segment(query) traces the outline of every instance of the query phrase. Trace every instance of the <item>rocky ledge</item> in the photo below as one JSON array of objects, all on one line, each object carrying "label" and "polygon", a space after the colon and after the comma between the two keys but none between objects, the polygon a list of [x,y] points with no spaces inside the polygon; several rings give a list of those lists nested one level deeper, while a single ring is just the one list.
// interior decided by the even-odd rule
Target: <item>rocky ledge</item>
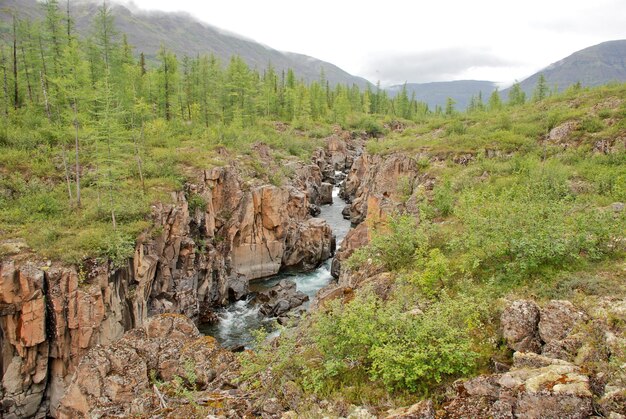
[{"label": "rocky ledge", "polygon": [[[233,372],[237,369],[237,361],[233,353],[220,348],[214,338],[201,335],[191,320],[181,315],[163,314],[152,318],[142,327],[130,331],[112,345],[94,347],[82,358],[62,399],[58,411],[58,418],[143,417],[188,417],[196,408],[216,414],[227,414],[231,407],[242,411],[246,410],[246,404],[235,389]],[[196,400],[192,395],[200,391],[204,395]]]}]

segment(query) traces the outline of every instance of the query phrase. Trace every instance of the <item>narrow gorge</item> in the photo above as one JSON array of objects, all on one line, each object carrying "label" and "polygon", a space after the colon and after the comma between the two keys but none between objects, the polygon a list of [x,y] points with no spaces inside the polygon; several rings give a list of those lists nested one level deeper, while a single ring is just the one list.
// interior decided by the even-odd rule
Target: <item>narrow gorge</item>
[{"label": "narrow gorge", "polygon": [[[260,184],[256,179],[244,179],[236,164],[211,169],[200,173],[196,181],[186,183],[184,191],[172,193],[171,203],[157,203],[152,206],[153,227],[138,238],[133,258],[124,267],[116,268],[93,261],[77,268],[39,259],[36,255],[22,252],[3,260],[0,265],[0,339],[2,346],[0,369],[3,373],[3,384],[0,395],[2,410],[6,418],[57,416],[59,404],[81,359],[94,347],[111,345],[127,331],[144,327],[152,316],[164,313],[181,314],[197,323],[212,322],[222,307],[243,299],[250,293],[250,281],[263,279],[284,272],[308,272],[326,262],[324,270],[328,271],[336,240],[327,222],[319,216],[320,206],[332,203],[335,173],[347,170],[362,150],[362,140],[353,140],[348,132],[341,132],[328,138],[326,148],[317,150],[310,163],[288,162],[291,179],[283,185]],[[259,154],[268,158],[271,152],[267,146],[258,144]],[[330,274],[319,285],[329,282]]]}]

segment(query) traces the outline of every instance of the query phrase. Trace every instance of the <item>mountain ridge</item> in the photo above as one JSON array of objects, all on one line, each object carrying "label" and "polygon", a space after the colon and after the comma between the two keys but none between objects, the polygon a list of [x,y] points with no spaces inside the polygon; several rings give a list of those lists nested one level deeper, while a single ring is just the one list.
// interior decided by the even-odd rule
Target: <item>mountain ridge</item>
[{"label": "mountain ridge", "polygon": [[[603,85],[613,81],[620,82],[626,81],[626,39],[607,41],[581,49],[547,66],[541,70],[519,82],[521,88],[528,95],[532,95],[540,76],[544,76],[547,86],[551,89],[555,87],[560,91],[565,90],[570,86],[579,82],[584,87],[593,87]],[[501,92],[506,95],[510,89],[506,89]]]},{"label": "mountain ridge", "polygon": [[[143,52],[149,60],[155,58],[162,43],[180,57],[212,53],[224,63],[228,62],[233,55],[239,55],[250,67],[254,67],[261,71],[271,65],[278,73],[292,69],[297,77],[309,82],[319,79],[323,67],[326,80],[331,84],[355,84],[362,88],[372,84],[367,80],[350,74],[334,64],[295,52],[280,51],[246,37],[204,22],[185,12],[168,12],[144,10],[118,3],[111,3],[110,7],[115,20],[116,32],[126,34],[129,42],[135,49],[136,54]],[[77,31],[82,36],[88,35],[91,29],[92,21],[99,5],[94,0],[72,2],[70,11]],[[0,12],[0,19],[7,21],[10,17],[9,9],[17,10],[20,17],[36,18],[42,16],[41,8],[36,0],[5,0],[5,10]]]}]

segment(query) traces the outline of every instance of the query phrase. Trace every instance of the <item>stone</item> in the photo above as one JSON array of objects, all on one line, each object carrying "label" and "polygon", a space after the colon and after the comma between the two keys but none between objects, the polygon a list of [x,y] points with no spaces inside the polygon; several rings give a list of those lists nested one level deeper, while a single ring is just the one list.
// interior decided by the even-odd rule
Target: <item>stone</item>
[{"label": "stone", "polygon": [[[158,398],[152,397],[152,378],[166,381],[178,376],[185,378],[189,377],[189,365],[193,367],[196,380],[185,385],[202,387],[210,391],[218,391],[227,382],[231,381],[228,371],[229,365],[237,363],[235,357],[231,352],[221,349],[212,337],[201,337],[191,320],[183,316],[164,314],[151,318],[144,328],[135,329],[124,334],[122,338],[108,347],[97,346],[93,348],[84,356],[71,380],[67,391],[61,399],[57,417],[61,418],[86,417],[87,413],[99,411],[124,417],[131,416],[131,412],[144,411],[153,412],[160,409]],[[176,409],[177,401],[166,394],[169,405]],[[93,385],[100,380],[104,385]]]},{"label": "stone", "polygon": [[541,311],[540,316],[540,320],[538,325],[539,335],[544,342],[548,343],[565,339],[572,330],[577,324],[585,319],[585,315],[576,309],[570,301],[562,300],[551,300]]},{"label": "stone", "polygon": [[476,417],[511,418],[517,417],[530,418],[586,418],[592,414],[593,399],[589,377],[582,369],[571,363],[562,360],[554,359],[533,353],[515,352],[513,368],[507,373],[484,375],[456,384],[456,395],[443,405],[447,417],[457,418]]},{"label": "stone", "polygon": [[277,317],[285,314],[294,309],[300,306],[310,298],[307,295],[297,290],[295,282],[290,280],[281,280],[278,284],[268,290],[257,293],[256,299],[261,305],[259,312],[266,316]]},{"label": "stone", "polygon": [[320,191],[320,199],[319,204],[322,205],[328,205],[333,203],[333,195],[332,197],[333,189],[333,185],[329,183],[324,182],[321,184]]},{"label": "stone", "polygon": [[283,255],[281,266],[287,269],[302,271],[312,270],[318,266],[323,261],[329,258],[334,251],[335,240],[331,229],[329,225],[325,220],[317,218],[311,218],[300,224],[286,239],[286,245],[287,249]]},{"label": "stone", "polygon": [[619,213],[624,211],[626,207],[626,204],[625,204],[621,202],[616,202],[611,204],[611,208],[613,211],[614,212]]},{"label": "stone", "polygon": [[538,332],[538,326],[540,318],[540,312],[538,307],[533,301],[525,300],[519,300],[513,302],[506,307],[501,316],[501,323],[503,332],[503,336],[510,348],[516,351],[539,353],[541,349],[541,344]]},{"label": "stone", "polygon": [[342,215],[344,219],[349,220],[350,218],[350,211],[351,207],[350,205],[346,205],[343,209],[342,211]]},{"label": "stone", "polygon": [[312,217],[316,217],[320,215],[321,213],[321,209],[318,205],[310,204],[309,207],[309,213]]},{"label": "stone", "polygon": [[241,299],[245,297],[249,292],[249,280],[242,276],[236,276],[228,279],[228,295],[230,301],[236,301]]},{"label": "stone", "polygon": [[572,365],[571,363],[564,360],[557,359],[534,353],[528,352],[529,353],[521,352],[515,352],[513,355],[513,367],[517,369],[530,368],[540,368],[545,367],[551,365]]},{"label": "stone", "polygon": [[548,135],[548,140],[559,143],[564,141],[568,139],[571,134],[578,128],[579,123],[575,121],[568,121],[561,124],[556,127],[552,128]]},{"label": "stone", "polygon": [[283,407],[280,404],[276,398],[270,398],[264,402],[262,408],[263,412],[273,415],[276,415],[282,411],[283,411]]},{"label": "stone", "polygon": [[530,418],[581,419],[590,417],[593,411],[592,400],[590,397],[580,397],[573,395],[556,396],[552,394],[540,393],[535,394],[531,393],[522,393],[515,409],[516,417]]}]

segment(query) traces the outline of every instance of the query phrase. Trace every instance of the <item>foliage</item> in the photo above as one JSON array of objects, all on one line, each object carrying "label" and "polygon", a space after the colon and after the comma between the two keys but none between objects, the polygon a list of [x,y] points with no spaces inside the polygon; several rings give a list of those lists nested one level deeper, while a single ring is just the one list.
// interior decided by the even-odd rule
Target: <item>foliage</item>
[{"label": "foliage", "polygon": [[205,211],[207,207],[207,203],[205,199],[200,195],[194,193],[189,196],[188,200],[188,204],[189,212],[193,214],[194,213],[198,211]]},{"label": "foliage", "polygon": [[371,242],[368,246],[358,249],[348,261],[348,267],[355,268],[359,266],[367,259],[372,259],[381,264],[388,270],[398,270],[411,264],[416,254],[422,254],[426,249],[428,245],[427,225],[418,225],[414,217],[407,214],[390,217],[386,222],[378,225],[372,225],[373,235]]},{"label": "foliage", "polygon": [[[412,308],[411,289],[403,288],[393,297],[387,301],[380,300],[370,289],[364,289],[349,303],[334,301],[323,311],[314,315],[306,340],[301,340],[298,345],[290,348],[299,363],[298,374],[304,389],[326,397],[349,386],[356,381],[370,381],[369,386],[385,388],[389,391],[407,390],[424,394],[443,381],[476,369],[478,359],[481,355],[475,349],[471,332],[486,319],[486,307],[472,297],[457,295],[454,299],[446,295],[419,312]],[[261,364],[255,364],[258,371],[270,368],[274,373],[275,367],[291,369],[292,379],[295,372],[294,360],[287,356],[278,363],[278,358],[269,359],[265,358]],[[264,358],[269,355],[268,347],[263,347],[259,352]]]},{"label": "foliage", "polygon": [[567,173],[558,165],[547,167],[533,158],[520,161],[522,173],[511,182],[496,186],[481,185],[466,191],[462,194],[455,213],[466,228],[464,236],[456,241],[456,247],[465,250],[467,259],[465,269],[473,270],[477,268],[494,269],[510,278],[519,279],[538,273],[545,267],[562,268],[578,261],[583,255],[592,260],[600,259],[620,250],[613,242],[626,227],[624,216],[616,217],[609,211],[588,207],[574,196],[567,185]]}]

